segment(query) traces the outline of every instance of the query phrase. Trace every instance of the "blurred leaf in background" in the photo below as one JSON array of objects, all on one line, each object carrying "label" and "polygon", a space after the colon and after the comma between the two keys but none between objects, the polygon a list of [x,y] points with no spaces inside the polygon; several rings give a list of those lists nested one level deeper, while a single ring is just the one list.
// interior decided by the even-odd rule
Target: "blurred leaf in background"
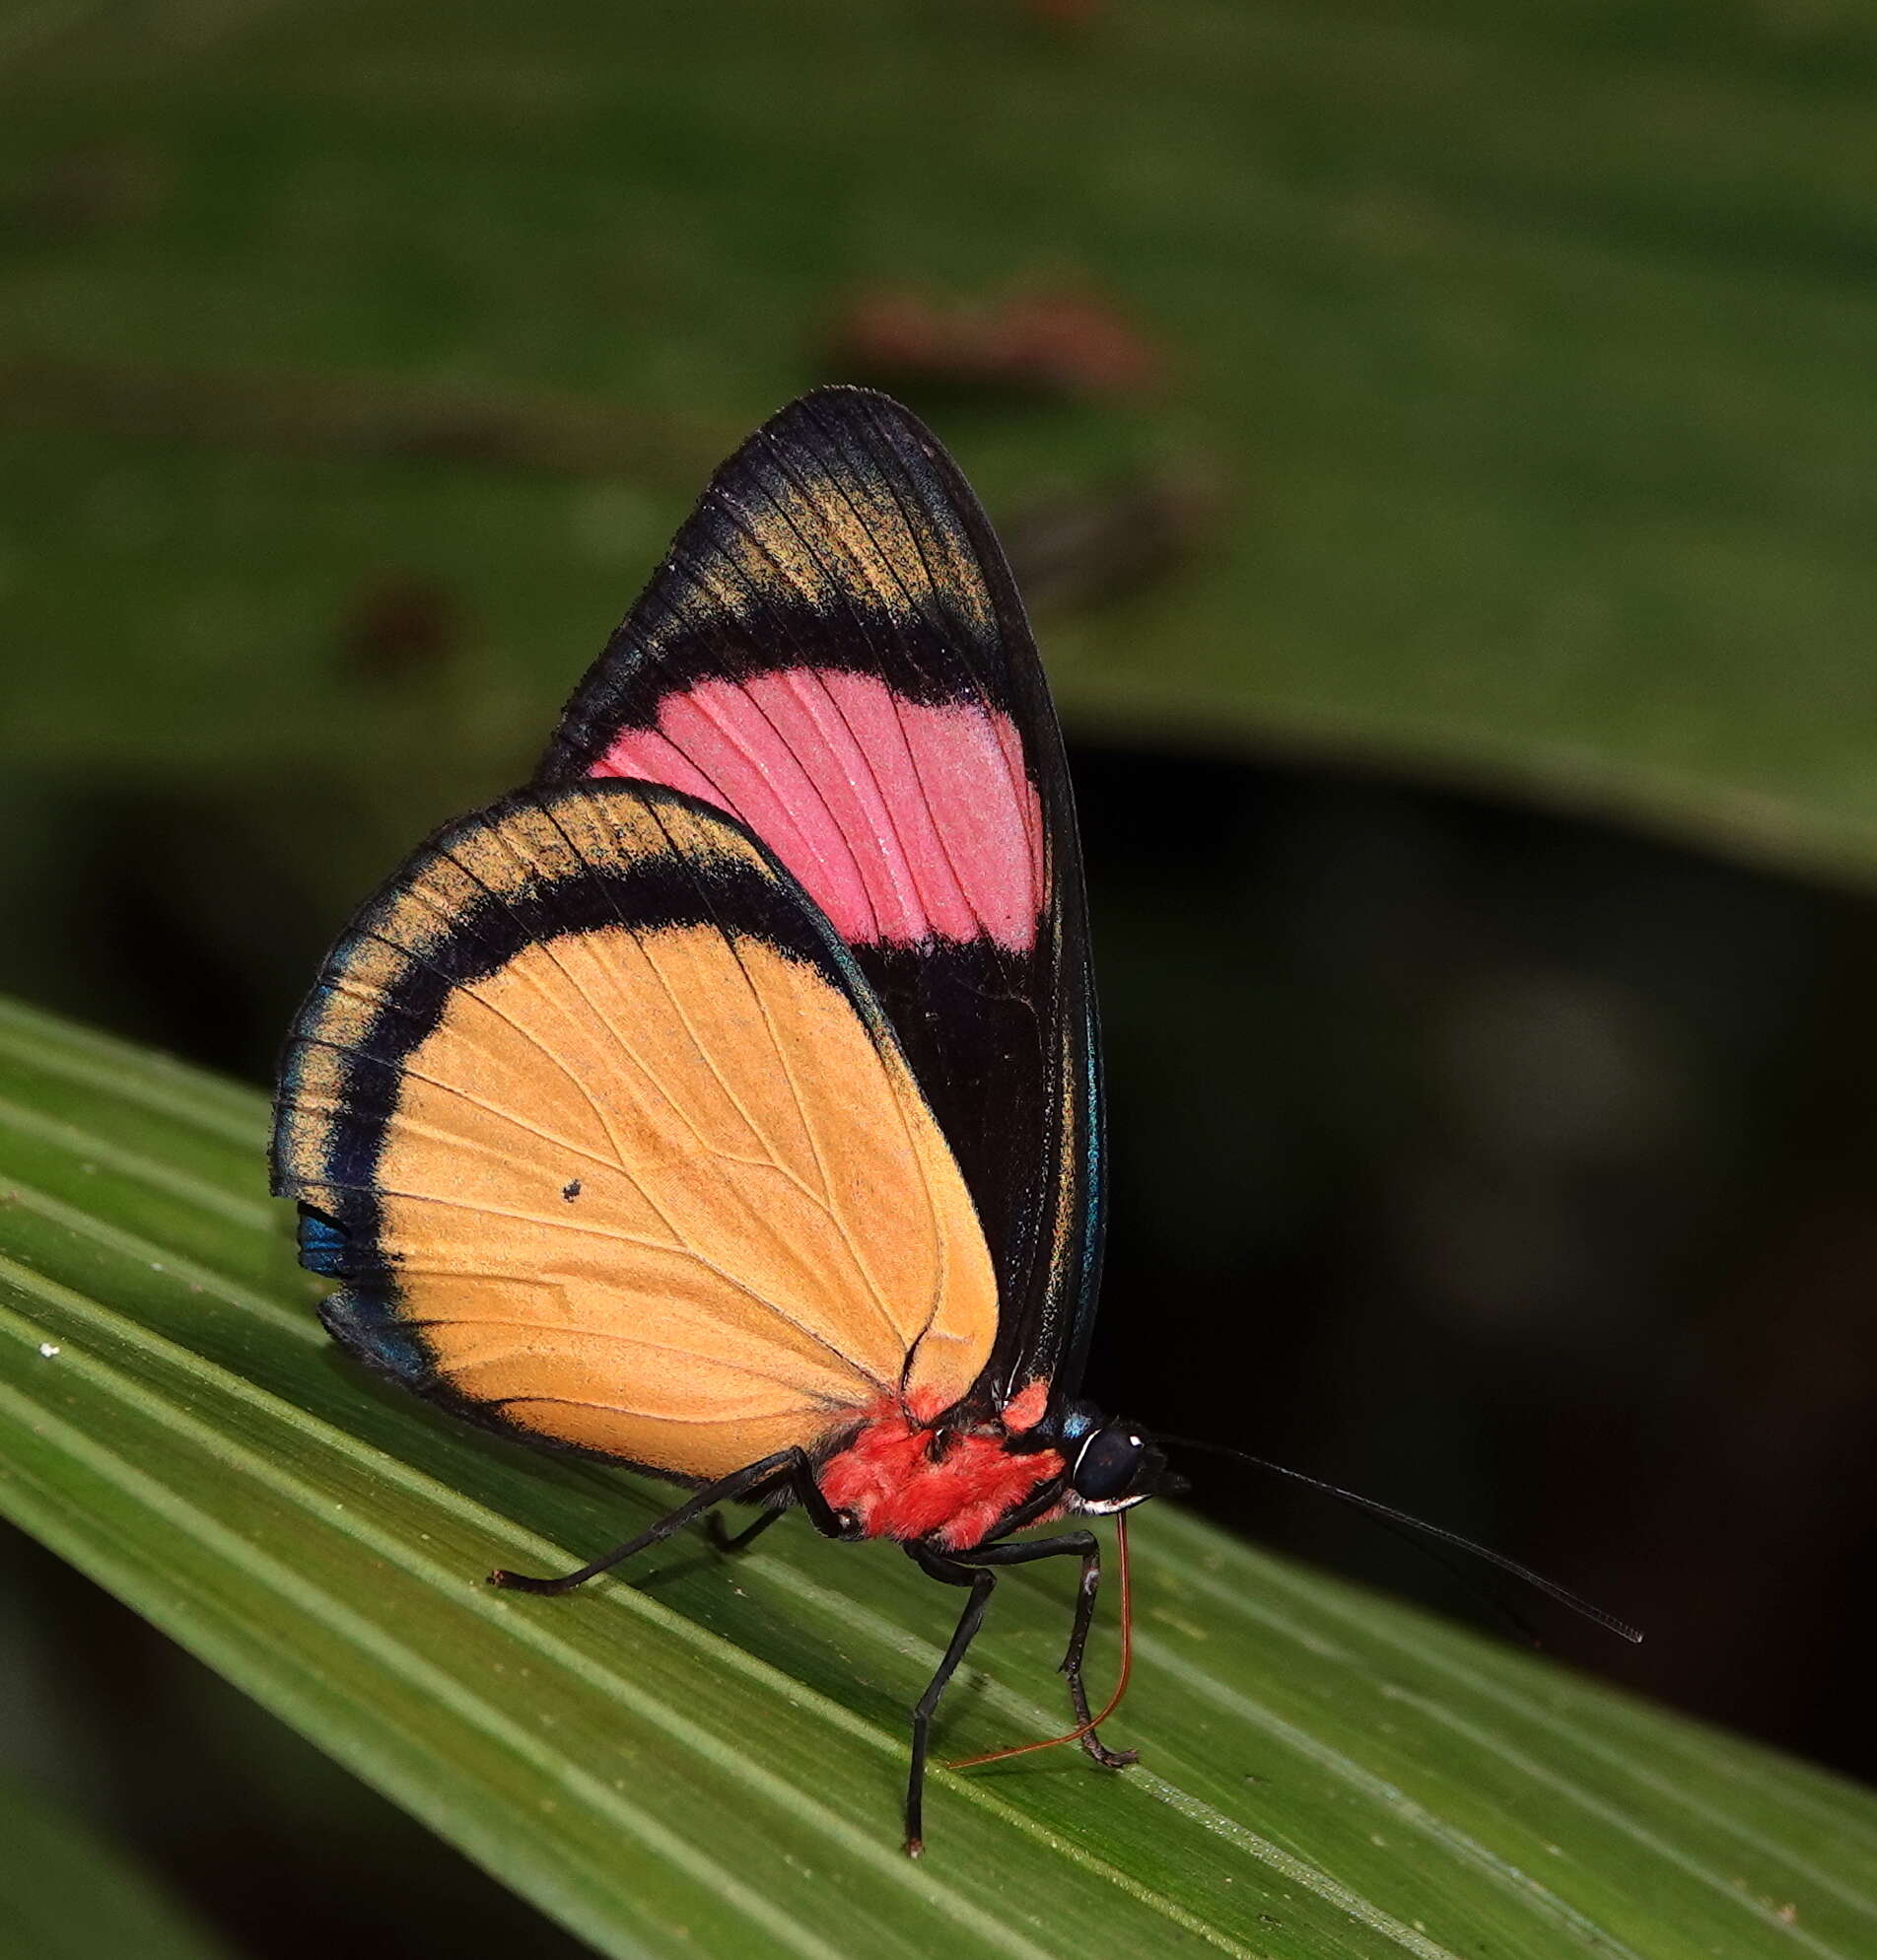
[{"label": "blurred leaf in background", "polygon": [[[0,170],[9,236],[0,294],[9,615],[24,661],[5,724],[10,764],[179,795],[302,803],[312,785],[361,805],[342,851],[266,841],[336,897],[424,816],[506,781],[719,455],[767,411],[824,372],[857,293],[913,287],[941,308],[1008,309],[1026,289],[1075,291],[1152,351],[1130,389],[956,405],[945,430],[999,512],[1183,458],[1231,485],[1230,519],[1191,574],[1049,632],[1059,689],[1081,726],[1198,739],[1287,740],[1528,785],[1811,862],[1868,861],[1877,814],[1861,731],[1870,710],[1872,454],[1869,113],[1877,30],[1838,10],[1701,10],[1581,4],[1533,18],[1466,4],[1092,7],[1078,21],[1008,4],[868,6],[816,6],[22,10],[7,38]],[[394,672],[359,653],[358,616],[390,580],[437,592],[452,627]]]}]

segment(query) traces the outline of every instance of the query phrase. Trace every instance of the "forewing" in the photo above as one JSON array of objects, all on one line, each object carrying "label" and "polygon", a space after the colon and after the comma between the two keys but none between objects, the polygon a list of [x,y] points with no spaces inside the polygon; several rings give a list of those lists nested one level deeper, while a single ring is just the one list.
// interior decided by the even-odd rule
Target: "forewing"
[{"label": "forewing", "polygon": [[323,1309],[332,1332],[380,1367],[482,1420],[693,1480],[711,1479],[793,1444],[814,1448],[889,1392],[956,1401],[984,1368],[996,1334],[996,1282],[957,1165],[869,987],[819,912],[760,845],[715,811],[658,787],[610,782],[525,792],[445,829],[369,903],[332,954],[289,1040],[278,1100],[274,1183],[304,1205],[303,1258],[347,1286]]},{"label": "forewing", "polygon": [[982,1386],[997,1400],[1038,1375],[1073,1394],[1092,1313],[1101,1238],[1100,1078],[1078,844],[1060,732],[1020,602],[990,524],[951,458],[915,418],[879,394],[839,387],[807,395],[770,421],[718,473],[660,569],[571,700],[538,774],[547,783],[615,776],[665,784],[738,816],[803,884],[865,970],[954,1152],[989,1242],[1005,1306],[995,1354]]}]

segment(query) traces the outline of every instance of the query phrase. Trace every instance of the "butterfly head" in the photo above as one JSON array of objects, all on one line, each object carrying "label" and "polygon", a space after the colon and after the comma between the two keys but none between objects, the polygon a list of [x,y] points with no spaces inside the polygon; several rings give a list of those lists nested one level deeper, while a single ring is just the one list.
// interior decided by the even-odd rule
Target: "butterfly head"
[{"label": "butterfly head", "polygon": [[1072,1409],[1063,1425],[1063,1449],[1069,1458],[1068,1493],[1071,1508],[1083,1513],[1104,1515],[1126,1510],[1155,1495],[1174,1493],[1186,1487],[1183,1480],[1168,1472],[1164,1450],[1141,1425],[1122,1418],[1103,1418],[1091,1410]]}]

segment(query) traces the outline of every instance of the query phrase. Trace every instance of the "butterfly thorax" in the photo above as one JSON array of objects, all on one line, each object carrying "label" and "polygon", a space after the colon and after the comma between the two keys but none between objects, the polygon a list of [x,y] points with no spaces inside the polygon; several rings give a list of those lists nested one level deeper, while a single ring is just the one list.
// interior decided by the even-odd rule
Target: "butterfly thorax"
[{"label": "butterfly thorax", "polygon": [[1052,1482],[1064,1480],[1068,1466],[1062,1454],[1025,1436],[1035,1419],[1019,1399],[999,1417],[958,1421],[956,1411],[924,1410],[892,1396],[869,1410],[861,1428],[822,1465],[816,1480],[828,1503],[857,1519],[861,1535],[908,1542],[929,1541],[947,1551],[965,1551],[982,1543],[1008,1517]]}]

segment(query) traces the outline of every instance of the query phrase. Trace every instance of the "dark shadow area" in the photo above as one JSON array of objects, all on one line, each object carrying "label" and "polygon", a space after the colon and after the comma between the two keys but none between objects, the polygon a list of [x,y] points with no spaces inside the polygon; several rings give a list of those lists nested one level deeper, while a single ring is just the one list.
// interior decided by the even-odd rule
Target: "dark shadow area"
[{"label": "dark shadow area", "polygon": [[[1245,1445],[1486,1540],[1648,1629],[1634,1650],[1536,1598],[1512,1598],[1562,1657],[1860,1775],[1875,1769],[1869,1726],[1844,1719],[1866,1695],[1855,1576],[1877,1541],[1877,1333],[1867,1305],[1877,1289],[1877,1046],[1867,1006],[1877,979],[1877,907],[1602,825],[1385,783],[1113,749],[1078,755],[1112,1071],[1115,1193],[1107,1287],[1091,1380],[1096,1393],[1171,1430]],[[1325,1500],[1200,1457],[1193,1503],[1268,1542],[1465,1614],[1467,1596],[1431,1563]]]}]

